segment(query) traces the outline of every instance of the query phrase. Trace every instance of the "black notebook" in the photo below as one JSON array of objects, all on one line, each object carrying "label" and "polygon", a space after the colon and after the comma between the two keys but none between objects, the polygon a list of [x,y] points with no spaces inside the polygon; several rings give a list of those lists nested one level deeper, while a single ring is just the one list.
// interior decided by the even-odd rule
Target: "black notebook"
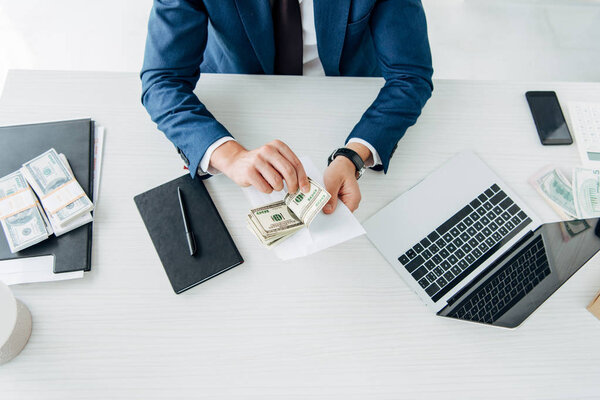
[{"label": "black notebook", "polygon": [[[243,260],[201,179],[192,179],[188,174],[139,195],[134,198],[135,202],[175,293],[179,294],[217,275],[242,263]],[[184,223],[180,208],[177,187],[181,188],[191,230],[194,234],[197,249],[194,255],[190,256]]]},{"label": "black notebook", "polygon": [[[16,171],[26,162],[52,148],[58,152],[65,154],[77,180],[90,199],[93,197],[94,122],[89,119],[82,119],[69,121],[0,127],[0,177]],[[54,255],[54,273],[75,271],[80,270],[89,271],[91,267],[92,227],[90,223],[58,237],[53,235],[42,242],[12,255],[3,231],[0,227],[0,260],[47,255]]]}]

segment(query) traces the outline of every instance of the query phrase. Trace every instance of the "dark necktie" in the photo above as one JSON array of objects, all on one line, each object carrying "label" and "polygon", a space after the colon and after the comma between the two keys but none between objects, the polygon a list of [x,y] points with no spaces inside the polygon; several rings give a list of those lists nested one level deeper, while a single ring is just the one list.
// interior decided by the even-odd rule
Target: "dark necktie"
[{"label": "dark necktie", "polygon": [[275,57],[274,70],[275,74],[284,75],[302,75],[302,70],[303,64],[302,59],[303,55],[302,26],[300,8],[298,0],[274,0],[272,11],[273,18],[275,46]]}]

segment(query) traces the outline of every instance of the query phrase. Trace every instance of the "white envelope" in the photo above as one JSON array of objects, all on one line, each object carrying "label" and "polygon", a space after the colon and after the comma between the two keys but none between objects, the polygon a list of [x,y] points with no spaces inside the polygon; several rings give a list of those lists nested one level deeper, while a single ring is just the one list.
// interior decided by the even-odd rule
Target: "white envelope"
[{"label": "white envelope", "polygon": [[[366,233],[362,226],[350,211],[342,202],[339,200],[334,214],[326,215],[321,212],[312,222],[309,228],[303,228],[292,236],[273,247],[273,251],[279,259],[286,260],[309,255],[352,239]],[[261,193],[253,187],[241,188],[253,208],[283,199],[286,193],[286,189],[268,194]],[[323,185],[323,175],[309,157],[299,157],[308,176]]]}]

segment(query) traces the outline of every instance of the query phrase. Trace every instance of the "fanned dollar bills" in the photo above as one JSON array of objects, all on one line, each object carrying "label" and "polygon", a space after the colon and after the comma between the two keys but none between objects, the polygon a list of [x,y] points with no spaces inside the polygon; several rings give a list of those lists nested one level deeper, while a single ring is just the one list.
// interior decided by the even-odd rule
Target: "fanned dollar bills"
[{"label": "fanned dollar bills", "polygon": [[546,167],[531,178],[530,182],[542,196],[563,219],[571,219],[576,218],[580,219],[600,217],[600,170],[590,169],[577,167],[572,169],[572,178],[571,183],[559,169],[552,167]]},{"label": "fanned dollar bills", "polygon": [[263,245],[270,247],[279,243],[292,235],[304,227],[309,225],[322,209],[330,198],[330,194],[321,186],[313,180],[309,178],[310,190],[306,193],[301,192],[299,188],[295,193],[288,193],[283,200],[268,204],[257,208],[251,209],[247,217],[247,224],[250,229]]},{"label": "fanned dollar bills", "polygon": [[48,238],[53,232],[51,227],[33,192],[24,177],[19,170],[0,179],[0,222],[5,233],[11,252],[14,253],[29,247],[42,241]]},{"label": "fanned dollar bills", "polygon": [[66,227],[71,227],[73,222],[93,209],[93,204],[87,196],[73,175],[69,168],[53,148],[44,153],[24,164],[21,171],[39,198],[55,231],[59,234],[63,232]]},{"label": "fanned dollar bills", "polygon": [[567,178],[557,168],[551,167],[546,167],[535,175],[530,181],[531,183],[552,208],[564,219],[572,219],[577,217],[573,196],[573,192],[571,184]]},{"label": "fanned dollar bills", "polygon": [[600,171],[595,169],[575,168],[574,167],[572,177],[573,195],[575,207],[578,217],[583,218],[591,218],[600,217]]}]

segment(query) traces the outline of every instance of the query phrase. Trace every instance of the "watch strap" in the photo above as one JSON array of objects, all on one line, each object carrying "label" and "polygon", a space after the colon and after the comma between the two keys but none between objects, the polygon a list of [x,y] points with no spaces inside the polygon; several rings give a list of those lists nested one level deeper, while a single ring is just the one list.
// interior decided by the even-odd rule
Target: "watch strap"
[{"label": "watch strap", "polygon": [[345,148],[339,148],[335,150],[329,157],[328,161],[328,165],[338,156],[343,156],[349,159],[354,165],[356,169],[356,178],[359,179],[364,171],[365,167],[364,162],[358,153],[351,149],[343,147]]}]

